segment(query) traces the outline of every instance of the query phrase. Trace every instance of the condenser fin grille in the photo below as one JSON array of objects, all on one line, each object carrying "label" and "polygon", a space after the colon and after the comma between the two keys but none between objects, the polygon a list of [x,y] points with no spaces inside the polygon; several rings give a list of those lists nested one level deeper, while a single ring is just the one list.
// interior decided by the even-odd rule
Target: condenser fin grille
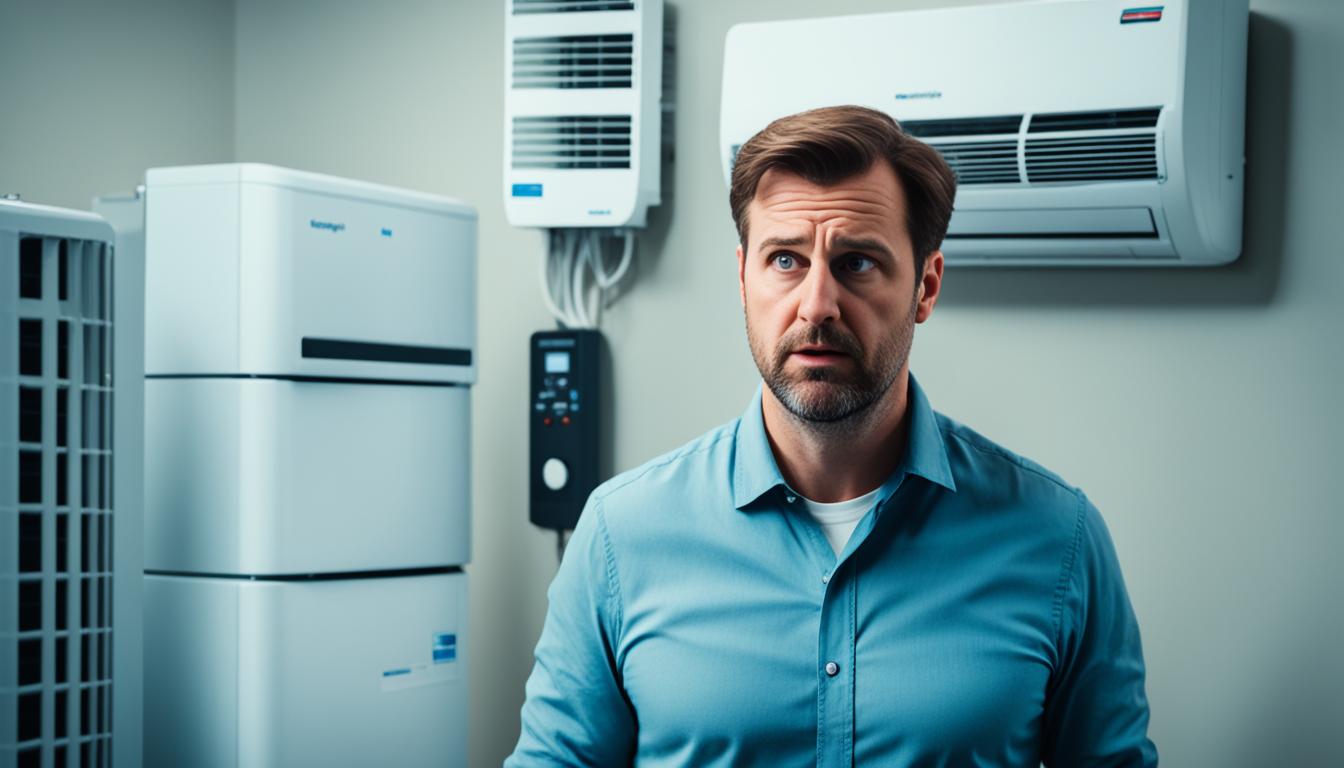
[{"label": "condenser fin grille", "polygon": [[635,3],[628,0],[513,0],[512,11],[514,15],[574,12],[630,11],[635,10]]},{"label": "condenser fin grille", "polygon": [[944,157],[955,173],[959,184],[1017,183],[1021,181],[1017,157],[1017,142],[1013,140],[970,143],[941,143],[933,145]]},{"label": "condenser fin grille", "polygon": [[631,160],[632,118],[628,115],[582,115],[578,116],[547,116],[515,117],[513,121],[512,169],[629,169]]},{"label": "condenser fin grille", "polygon": [[1137,109],[1041,114],[1033,115],[1028,129],[1029,133],[1060,131],[1111,130],[1120,129],[1152,128],[1156,127],[1160,111],[1159,107]]},{"label": "condenser fin grille", "polygon": [[1155,134],[1146,133],[1057,139],[1028,139],[1026,143],[1026,166],[1028,181],[1033,183],[1052,182],[1079,182],[1109,180],[1141,180],[1158,178]]},{"label": "condenser fin grille", "polygon": [[0,484],[0,579],[9,596],[0,615],[1,669],[0,698],[14,704],[3,708],[10,719],[0,731],[0,753],[10,765],[62,765],[78,756],[84,765],[109,765],[112,742],[112,538],[114,530],[112,424],[113,403],[112,304],[113,252],[105,241],[62,237],[11,225],[5,205],[0,209],[0,314],[6,338],[14,340],[0,366],[5,385],[0,387],[0,461],[13,481]]},{"label": "condenser fin grille", "polygon": [[899,122],[905,133],[922,139],[957,136],[1016,135],[1019,131],[1024,115],[1019,115],[904,121]]},{"label": "condenser fin grille", "polygon": [[631,88],[633,84],[634,63],[633,56],[634,48],[633,33],[620,34],[517,38],[513,44],[512,88],[558,89]]}]

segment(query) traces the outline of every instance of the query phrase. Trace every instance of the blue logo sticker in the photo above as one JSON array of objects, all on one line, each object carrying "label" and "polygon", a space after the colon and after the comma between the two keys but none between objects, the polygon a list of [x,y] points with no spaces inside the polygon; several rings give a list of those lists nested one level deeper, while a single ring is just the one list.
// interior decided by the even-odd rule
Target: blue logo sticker
[{"label": "blue logo sticker", "polygon": [[543,184],[512,184],[512,197],[543,197]]},{"label": "blue logo sticker", "polygon": [[455,661],[457,656],[456,635],[452,633],[438,633],[433,636],[432,660],[436,665]]},{"label": "blue logo sticker", "polygon": [[381,236],[390,238],[393,234],[392,229],[388,228],[381,228]]}]

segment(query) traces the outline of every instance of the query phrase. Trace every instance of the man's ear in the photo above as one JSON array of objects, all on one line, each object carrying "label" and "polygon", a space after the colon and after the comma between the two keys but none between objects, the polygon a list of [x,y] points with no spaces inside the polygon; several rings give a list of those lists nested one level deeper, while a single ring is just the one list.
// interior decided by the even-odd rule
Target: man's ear
[{"label": "man's ear", "polygon": [[923,274],[918,278],[916,322],[923,323],[930,317],[940,295],[944,264],[944,257],[940,250],[931,253],[925,260]]},{"label": "man's ear", "polygon": [[745,255],[743,247],[740,243],[736,249],[736,253],[738,264],[739,289],[740,299],[743,307],[745,310]]}]

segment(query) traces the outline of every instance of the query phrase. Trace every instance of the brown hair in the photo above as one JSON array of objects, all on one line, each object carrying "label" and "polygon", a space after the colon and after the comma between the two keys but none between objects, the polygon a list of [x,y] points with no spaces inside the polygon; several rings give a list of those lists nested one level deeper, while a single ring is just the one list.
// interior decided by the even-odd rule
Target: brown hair
[{"label": "brown hair", "polygon": [[731,212],[744,250],[747,245],[748,231],[746,209],[756,193],[761,178],[772,167],[794,173],[815,184],[831,185],[865,172],[879,159],[885,159],[892,167],[906,198],[906,226],[914,249],[917,276],[927,256],[938,249],[945,235],[952,210],[956,186],[955,174],[936,150],[906,133],[893,118],[883,112],[859,106],[838,106],[810,110],[774,120],[739,148],[732,171],[730,197]]}]

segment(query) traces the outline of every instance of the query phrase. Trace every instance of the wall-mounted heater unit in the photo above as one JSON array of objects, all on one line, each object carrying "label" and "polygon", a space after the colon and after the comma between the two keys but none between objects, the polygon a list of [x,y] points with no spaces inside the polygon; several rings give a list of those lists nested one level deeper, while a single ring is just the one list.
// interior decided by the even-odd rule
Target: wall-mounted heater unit
[{"label": "wall-mounted heater unit", "polygon": [[113,228],[96,214],[0,200],[0,545],[0,766],[139,765],[141,757],[140,674],[140,514],[142,494],[142,367],[138,293],[122,293],[144,273],[115,253]]},{"label": "wall-mounted heater unit", "polygon": [[726,40],[720,138],[723,165],[727,175],[738,147],[776,117],[826,105],[857,104],[889,112],[909,131],[942,151],[959,178],[956,208],[943,249],[949,265],[1212,265],[1234,261],[1241,249],[1248,0],[1175,0],[1147,7],[1129,0],[1055,0],[1040,2],[745,24],[731,28]]},{"label": "wall-mounted heater unit", "polygon": [[600,227],[643,227],[648,208],[660,202],[661,95],[664,42],[662,0],[506,0],[506,66],[504,187],[506,214],[514,226],[549,228]]}]

